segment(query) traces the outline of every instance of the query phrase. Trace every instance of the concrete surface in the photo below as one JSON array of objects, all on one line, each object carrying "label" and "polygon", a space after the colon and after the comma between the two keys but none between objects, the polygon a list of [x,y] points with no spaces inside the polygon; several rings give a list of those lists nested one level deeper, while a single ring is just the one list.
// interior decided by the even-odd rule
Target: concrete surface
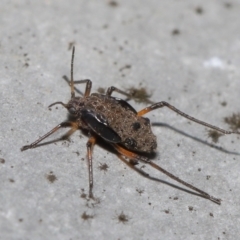
[{"label": "concrete surface", "polygon": [[[167,109],[157,110],[147,115],[153,123],[153,130],[158,138],[158,151],[154,161],[174,174],[214,196],[222,199],[222,205],[219,206],[205,199],[170,186],[159,181],[153,181],[143,177],[124,164],[112,150],[101,144],[94,147],[94,194],[100,201],[90,201],[84,198],[88,190],[88,177],[86,157],[86,147],[87,137],[80,130],[72,136],[70,142],[58,142],[23,152],[19,151],[22,146],[30,143],[67,118],[67,111],[60,106],[53,107],[51,112],[46,106],[56,101],[68,102],[71,90],[61,76],[70,75],[71,43],[75,42],[76,50],[74,75],[76,79],[90,78],[93,82],[93,91],[113,85],[123,89],[142,86],[152,93],[151,100],[155,102],[165,100],[187,113],[198,118],[223,128],[229,129],[223,118],[239,112],[240,72],[240,1],[206,1],[189,0],[183,1],[159,1],[155,0],[143,1],[103,1],[66,1],[60,0],[30,1],[0,1],[0,71],[1,105],[0,144],[0,239],[185,239],[235,239],[240,233],[240,162],[239,135],[228,135],[220,138],[218,143],[213,143],[205,127],[190,122]],[[146,164],[143,170],[157,179],[183,187]],[[138,111],[147,105],[129,101]],[[66,131],[62,130],[49,138],[48,141],[58,138]],[[108,165],[107,171],[99,170],[104,163]],[[83,91],[85,86],[77,86]],[[127,64],[132,67],[124,68]]]}]

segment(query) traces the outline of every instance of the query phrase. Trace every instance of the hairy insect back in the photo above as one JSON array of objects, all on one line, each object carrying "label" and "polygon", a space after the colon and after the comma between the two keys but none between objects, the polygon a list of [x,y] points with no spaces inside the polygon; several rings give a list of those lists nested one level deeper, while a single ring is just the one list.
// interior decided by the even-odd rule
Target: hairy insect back
[{"label": "hairy insect back", "polygon": [[[88,109],[88,117],[92,119],[95,118],[95,120],[92,126],[100,127],[102,124],[102,132],[101,134],[93,127],[90,128],[107,141],[112,142],[117,141],[128,149],[136,151],[143,152],[151,153],[156,149],[157,145],[156,140],[156,136],[152,132],[150,123],[149,119],[137,116],[137,112],[128,103],[121,99],[95,93],[85,99],[84,109]],[[110,137],[105,137],[104,131],[109,131],[105,135]],[[118,140],[117,134],[120,138]],[[114,138],[116,140],[111,140]],[[116,133],[117,135],[113,134]]]}]

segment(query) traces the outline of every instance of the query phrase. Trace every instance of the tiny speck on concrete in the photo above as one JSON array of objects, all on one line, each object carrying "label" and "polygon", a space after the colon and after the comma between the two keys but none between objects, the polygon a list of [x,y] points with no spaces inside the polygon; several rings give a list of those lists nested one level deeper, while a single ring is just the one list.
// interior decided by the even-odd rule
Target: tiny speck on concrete
[{"label": "tiny speck on concrete", "polygon": [[232,116],[228,117],[225,117],[224,119],[225,123],[227,123],[233,131],[238,131],[236,130],[240,129],[240,113],[233,113]]},{"label": "tiny speck on concrete", "polygon": [[81,216],[82,219],[85,220],[93,219],[94,217],[94,215],[92,215],[88,214],[84,211],[82,215]]},{"label": "tiny speck on concrete", "polygon": [[199,6],[200,7],[196,7],[195,12],[200,15],[203,14],[203,8]]},{"label": "tiny speck on concrete", "polygon": [[118,220],[120,222],[124,224],[128,222],[129,221],[129,217],[125,214],[123,213],[125,212],[121,212],[121,214],[120,214],[116,217]]},{"label": "tiny speck on concrete", "polygon": [[215,130],[209,130],[207,131],[208,133],[208,137],[211,138],[212,142],[217,143],[220,137],[224,135]]},{"label": "tiny speck on concrete", "polygon": [[50,173],[46,175],[47,180],[51,183],[54,183],[57,179],[57,177],[53,174],[52,170]]},{"label": "tiny speck on concrete", "polygon": [[109,167],[106,163],[100,163],[100,166],[99,164],[98,169],[102,171],[107,172],[107,171]]},{"label": "tiny speck on concrete", "polygon": [[0,163],[4,164],[5,163],[5,159],[1,158],[0,159]]}]

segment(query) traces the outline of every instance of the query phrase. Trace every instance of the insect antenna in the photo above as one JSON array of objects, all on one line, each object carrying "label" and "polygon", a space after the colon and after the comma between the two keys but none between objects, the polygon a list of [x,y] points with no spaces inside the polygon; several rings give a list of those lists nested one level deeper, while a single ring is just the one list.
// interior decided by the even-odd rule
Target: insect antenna
[{"label": "insect antenna", "polygon": [[73,46],[72,54],[71,65],[71,84],[70,82],[71,90],[71,98],[72,100],[75,96],[74,88],[73,73],[73,66],[74,60],[75,46]]},{"label": "insect antenna", "polygon": [[49,108],[55,105],[60,104],[64,106],[66,108],[67,108],[67,104],[65,104],[62,102],[55,102],[51,104],[47,107]]},{"label": "insect antenna", "polygon": [[[74,60],[75,46],[73,46],[72,54],[71,65],[71,73],[70,71],[71,75],[71,79],[70,83],[71,89],[71,99],[75,97],[74,87],[73,74],[73,68]],[[55,102],[48,106],[49,108],[57,104],[61,104],[62,105],[66,108],[67,108],[67,104],[65,104],[62,102]]]}]

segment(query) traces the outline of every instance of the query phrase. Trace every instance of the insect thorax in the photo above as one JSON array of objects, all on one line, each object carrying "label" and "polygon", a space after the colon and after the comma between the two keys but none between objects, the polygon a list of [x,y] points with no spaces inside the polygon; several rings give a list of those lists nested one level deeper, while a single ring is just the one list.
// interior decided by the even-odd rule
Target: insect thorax
[{"label": "insect thorax", "polygon": [[112,129],[120,136],[121,140],[119,143],[126,147],[127,149],[142,152],[146,152],[151,153],[157,148],[156,137],[152,132],[150,122],[148,118],[139,117],[136,112],[129,104],[124,101],[120,99],[109,96],[93,93],[89,97],[83,98],[75,98],[71,100],[69,104],[73,105],[77,111],[77,117],[81,120],[81,113],[83,109],[91,111],[105,120],[107,125]]}]

